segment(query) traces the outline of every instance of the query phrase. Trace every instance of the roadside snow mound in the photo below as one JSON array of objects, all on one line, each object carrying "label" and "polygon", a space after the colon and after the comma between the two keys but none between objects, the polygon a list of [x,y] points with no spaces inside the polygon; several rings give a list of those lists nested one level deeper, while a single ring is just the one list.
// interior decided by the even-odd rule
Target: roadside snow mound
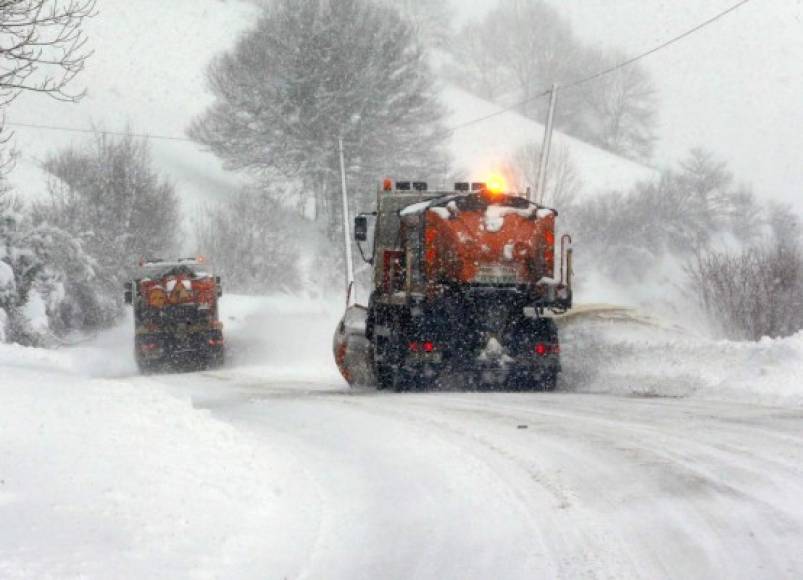
[{"label": "roadside snow mound", "polygon": [[205,373],[138,376],[132,355],[133,325],[131,320],[71,347],[50,350],[0,344],[0,522],[0,578],[264,578],[264,570],[276,571],[276,577],[298,577],[305,550],[315,541],[315,530],[303,523],[316,520],[299,490],[308,478],[291,452],[217,419],[197,405],[197,391],[231,394],[237,377],[264,382],[285,376],[297,382],[331,376],[335,385],[341,383],[331,359],[330,341],[336,318],[335,309],[293,297],[246,297],[227,295],[221,307],[231,354],[229,367]]},{"label": "roadside snow mound", "polygon": [[621,308],[598,306],[584,308],[560,321],[563,366],[562,389],[582,392],[594,392],[651,397],[688,397],[782,406],[803,406],[803,331],[786,339],[763,339],[756,343],[712,340],[693,335],[682,329]]},{"label": "roadside snow mound", "polygon": [[[213,418],[209,412],[194,408],[189,398],[168,393],[163,379],[132,378],[127,380],[92,379],[65,373],[65,355],[0,345],[2,381],[0,388],[0,522],[0,578],[257,578],[260,570],[274,570],[291,575],[298,571],[291,564],[297,535],[276,523],[293,521],[287,504],[280,500],[302,477],[291,469],[293,458],[283,457],[283,452]],[[4,365],[11,358],[21,359],[16,367]]]}]

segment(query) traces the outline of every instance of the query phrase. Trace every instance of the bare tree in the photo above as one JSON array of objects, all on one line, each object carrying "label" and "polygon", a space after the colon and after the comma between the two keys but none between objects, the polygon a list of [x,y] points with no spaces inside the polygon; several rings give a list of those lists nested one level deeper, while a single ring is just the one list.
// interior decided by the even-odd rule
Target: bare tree
[{"label": "bare tree", "polygon": [[[577,120],[567,119],[567,129],[606,149],[632,159],[646,160],[651,157],[656,139],[655,129],[657,116],[656,90],[648,73],[639,65],[630,65],[602,77],[578,93],[583,102],[579,108],[580,114]],[[589,57],[587,71],[603,70],[626,58],[620,52],[604,53],[595,50]]]},{"label": "bare tree", "polygon": [[180,244],[181,234],[178,196],[173,185],[161,177],[153,167],[148,142],[128,134],[120,138],[98,133],[90,145],[79,148],[70,147],[52,154],[44,161],[43,168],[50,176],[49,199],[34,206],[35,223],[49,223],[81,239],[88,254],[98,261],[98,278],[107,283],[117,297],[120,283],[127,278],[139,258],[173,255]]},{"label": "bare tree", "polygon": [[89,53],[86,49],[87,40],[82,27],[83,21],[94,13],[95,0],[0,0],[0,107],[7,105],[23,91],[43,93],[60,100],[75,101],[82,96],[83,92],[69,92],[68,87],[73,79],[82,71]]},{"label": "bare tree", "polygon": [[467,23],[453,38],[449,45],[450,53],[458,65],[444,71],[448,78],[460,86],[487,100],[496,101],[508,93],[515,90],[516,86],[509,73],[504,67],[499,66],[500,57],[495,50],[489,50],[488,42],[483,37],[489,33],[487,23]]},{"label": "bare tree", "polygon": [[[551,156],[544,195],[539,194],[538,202],[552,208],[563,209],[573,205],[581,192],[583,184],[567,147],[556,147]],[[529,187],[535,187],[538,182],[541,150],[540,145],[533,143],[520,148],[514,155],[512,160],[504,172],[514,189],[518,191],[524,191]]]},{"label": "bare tree", "polygon": [[733,186],[731,173],[725,165],[703,150],[694,150],[680,165],[679,169],[665,170],[657,180],[638,183],[628,193],[614,192],[593,197],[572,208],[571,224],[585,250],[584,255],[589,263],[622,281],[628,273],[635,283],[651,264],[665,256],[671,256],[684,261],[708,252],[724,237],[741,240],[743,247],[754,244],[763,233],[763,218],[748,188]]},{"label": "bare tree", "polygon": [[771,238],[776,245],[787,248],[800,247],[803,242],[803,225],[799,214],[794,211],[790,205],[775,202],[770,204],[768,210],[768,222]]},{"label": "bare tree", "polygon": [[799,247],[785,247],[779,243],[771,246],[749,248],[739,254],[713,253],[702,255],[686,267],[691,290],[712,322],[729,338],[744,340],[757,340],[765,336],[775,337],[791,335],[803,328],[803,255]]},{"label": "bare tree", "polygon": [[378,0],[379,2],[396,9],[413,27],[423,44],[427,46],[440,46],[445,45],[450,35],[452,19],[452,10],[448,3],[441,0]]},{"label": "bare tree", "polygon": [[210,258],[215,268],[226,280],[226,285],[236,292],[257,294],[261,292],[297,290],[300,286],[299,260],[304,249],[300,246],[297,234],[303,232],[304,236],[314,236],[314,225],[287,208],[281,207],[276,201],[276,195],[254,189],[242,191],[232,198],[203,208],[195,220],[195,236],[199,253]]},{"label": "bare tree", "polygon": [[[574,64],[580,56],[579,46],[567,21],[552,7],[543,0],[501,0],[498,6],[488,14],[473,39],[489,55],[493,55],[496,61],[495,66],[506,71],[517,90],[517,99],[531,97],[552,83],[570,77]],[[540,118],[545,114],[547,103],[544,99],[531,101],[521,106],[521,112],[528,116]],[[563,99],[561,108],[566,111],[574,108],[569,99]]]},{"label": "bare tree", "polygon": [[[544,119],[548,105],[548,97],[536,98],[554,83],[566,84],[607,68],[624,59],[618,52],[590,49],[576,38],[568,21],[545,0],[502,0],[480,23],[470,23],[460,30],[452,46],[451,54],[456,63],[452,78],[467,89],[503,105],[521,102],[520,113],[540,121]],[[642,160],[650,157],[654,144],[657,106],[653,84],[646,70],[637,65],[631,65],[593,81],[561,91],[555,126],[571,134],[625,156]]]}]

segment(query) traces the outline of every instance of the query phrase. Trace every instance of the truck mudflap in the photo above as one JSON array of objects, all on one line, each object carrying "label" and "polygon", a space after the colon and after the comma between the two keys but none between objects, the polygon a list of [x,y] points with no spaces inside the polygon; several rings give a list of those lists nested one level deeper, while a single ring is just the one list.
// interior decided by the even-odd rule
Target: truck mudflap
[{"label": "truck mudflap", "polygon": [[367,309],[360,305],[353,305],[347,308],[343,317],[337,326],[333,340],[333,352],[337,366],[342,376],[350,386],[370,386],[375,384],[372,360],[372,346],[365,333],[367,313]]}]

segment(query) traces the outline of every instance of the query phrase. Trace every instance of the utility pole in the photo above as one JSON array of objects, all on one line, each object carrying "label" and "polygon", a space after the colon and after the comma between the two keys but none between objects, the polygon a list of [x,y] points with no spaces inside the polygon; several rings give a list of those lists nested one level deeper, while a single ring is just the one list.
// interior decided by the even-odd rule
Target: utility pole
[{"label": "utility pole", "polygon": [[341,175],[342,201],[343,207],[343,222],[344,244],[346,271],[347,306],[351,305],[352,297],[352,292],[354,281],[354,271],[353,258],[351,248],[351,234],[346,175],[344,158],[343,139],[339,137],[339,156]]},{"label": "utility pole", "polygon": [[558,91],[558,83],[552,85],[549,108],[542,146],[538,174],[538,183],[535,192],[536,200],[531,200],[540,204],[544,201],[547,174],[554,124],[554,116],[556,107]]}]

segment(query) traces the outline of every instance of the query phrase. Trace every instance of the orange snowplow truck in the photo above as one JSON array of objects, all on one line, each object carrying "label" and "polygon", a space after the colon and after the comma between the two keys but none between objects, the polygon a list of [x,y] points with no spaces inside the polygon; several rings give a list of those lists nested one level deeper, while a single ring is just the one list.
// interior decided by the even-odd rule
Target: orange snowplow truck
[{"label": "orange snowplow truck", "polygon": [[557,326],[546,311],[564,311],[572,306],[570,236],[560,238],[560,264],[556,264],[555,210],[481,183],[456,183],[453,191],[429,191],[425,182],[386,182],[378,194],[378,211],[355,218],[355,238],[359,244],[369,241],[369,221],[374,221],[373,250],[368,257],[360,245],[364,259],[373,265],[372,289],[368,306],[350,306],[335,336],[335,357],[348,382],[358,382],[367,368],[378,387],[400,390],[442,385],[459,376],[461,385],[490,386],[513,390],[554,389],[560,366]]},{"label": "orange snowplow truck", "polygon": [[139,277],[125,285],[125,302],[133,306],[135,331],[135,358],[141,371],[148,372],[164,365],[175,367],[184,364],[208,367],[222,364],[224,356],[224,343],[221,323],[219,319],[218,301],[222,294],[220,278],[208,273],[202,259],[181,259],[174,261],[150,260],[141,262]]}]

